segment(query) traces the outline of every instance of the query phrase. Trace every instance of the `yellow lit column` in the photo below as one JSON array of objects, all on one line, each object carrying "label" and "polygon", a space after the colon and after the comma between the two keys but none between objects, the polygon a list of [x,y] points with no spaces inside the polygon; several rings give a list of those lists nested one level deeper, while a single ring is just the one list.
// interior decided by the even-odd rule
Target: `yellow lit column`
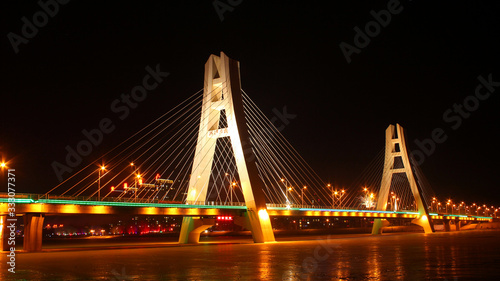
[{"label": "yellow lit column", "polygon": [[36,214],[28,213],[24,215],[24,235],[23,250],[30,252],[42,251],[42,237],[44,216],[41,214]]},{"label": "yellow lit column", "polygon": [[7,251],[11,248],[10,247],[8,244],[9,233],[9,229],[7,229],[7,216],[3,215],[4,216],[0,216],[0,233],[1,251]]}]

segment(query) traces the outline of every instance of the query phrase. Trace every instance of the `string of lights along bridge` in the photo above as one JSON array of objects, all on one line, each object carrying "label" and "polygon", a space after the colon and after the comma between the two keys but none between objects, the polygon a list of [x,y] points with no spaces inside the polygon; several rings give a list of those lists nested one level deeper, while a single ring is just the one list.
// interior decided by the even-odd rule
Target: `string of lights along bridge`
[{"label": "string of lights along bridge", "polygon": [[[230,218],[250,229],[255,242],[274,242],[270,216],[350,216],[375,218],[372,234],[378,234],[387,223],[386,218],[406,218],[423,227],[425,232],[434,232],[433,224],[450,221],[465,222],[488,220],[497,215],[497,207],[456,202],[451,199],[438,200],[432,188],[406,147],[403,127],[397,124],[386,129],[385,146],[350,187],[338,187],[321,179],[259,108],[242,88],[240,82],[239,63],[221,52],[220,57],[212,54],[205,65],[205,80],[204,87],[102,156],[98,161],[90,164],[44,194],[18,194],[16,200],[19,212],[29,213],[28,227],[34,227],[26,239],[28,250],[41,250],[40,230],[45,214],[113,213],[125,208],[139,214],[163,214],[184,216],[179,243],[197,243],[200,232],[213,225],[215,219]],[[6,215],[4,202],[2,206],[2,215]]]}]

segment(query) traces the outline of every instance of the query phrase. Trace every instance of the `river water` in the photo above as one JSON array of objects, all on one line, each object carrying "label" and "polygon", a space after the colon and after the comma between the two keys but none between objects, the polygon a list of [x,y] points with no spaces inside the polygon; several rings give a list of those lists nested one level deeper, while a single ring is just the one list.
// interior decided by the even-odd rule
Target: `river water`
[{"label": "river water", "polygon": [[475,230],[473,231],[445,232],[431,234],[413,233],[385,234],[381,236],[361,235],[334,235],[282,238],[276,243],[254,244],[248,239],[218,238],[203,238],[208,244],[185,246],[180,246],[170,242],[138,245],[113,249],[111,244],[108,248],[77,250],[69,248],[62,250],[49,250],[39,253],[17,253],[15,274],[8,272],[6,252],[2,253],[0,259],[0,280],[216,280],[436,280],[498,280],[500,276],[500,230]]}]

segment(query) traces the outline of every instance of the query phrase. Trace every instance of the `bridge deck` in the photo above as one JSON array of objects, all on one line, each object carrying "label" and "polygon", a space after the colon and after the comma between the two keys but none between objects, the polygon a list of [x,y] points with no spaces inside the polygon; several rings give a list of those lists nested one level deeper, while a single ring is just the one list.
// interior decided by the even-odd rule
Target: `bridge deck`
[{"label": "bridge deck", "polygon": [[[123,214],[146,215],[189,216],[210,216],[227,215],[240,216],[247,210],[246,206],[238,205],[209,205],[187,204],[153,203],[102,201],[67,200],[55,199],[40,199],[36,200],[28,198],[15,198],[15,213],[19,215],[27,213],[40,213],[48,215],[102,214]],[[271,205],[267,207],[270,216],[293,216],[298,217],[302,216],[317,217],[345,217],[388,218],[403,218],[412,219],[418,217],[418,212],[404,211],[387,211],[344,209],[314,208],[286,207],[278,207]],[[449,214],[438,214],[430,213],[432,219],[451,219],[485,221],[492,219],[491,217],[484,217],[467,215]],[[8,205],[9,202],[7,198],[0,198],[0,215],[5,215],[9,214]]]}]

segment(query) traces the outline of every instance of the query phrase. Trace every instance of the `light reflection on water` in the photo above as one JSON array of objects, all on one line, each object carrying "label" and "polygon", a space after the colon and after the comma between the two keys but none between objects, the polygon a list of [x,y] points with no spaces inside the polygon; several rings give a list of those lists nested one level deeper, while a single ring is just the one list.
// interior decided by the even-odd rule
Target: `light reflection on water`
[{"label": "light reflection on water", "polygon": [[269,249],[269,245],[263,245],[264,249],[260,250],[258,254],[258,263],[259,263],[257,271],[257,277],[262,280],[268,280],[269,278],[270,271],[272,270],[273,259],[275,259],[274,255],[273,257],[273,252]]},{"label": "light reflection on water", "polygon": [[368,270],[368,275],[373,278],[380,278],[381,274],[380,265],[380,252],[378,243],[374,243],[370,245],[369,244],[368,253],[369,255],[367,259],[367,263],[366,267]]},{"label": "light reflection on water", "polygon": [[500,231],[465,231],[461,232],[437,233],[429,235],[421,234],[405,234],[376,236],[362,235],[356,237],[334,236],[322,241],[313,239],[307,241],[283,242],[264,244],[235,244],[129,249],[118,249],[32,253],[19,253],[16,257],[16,275],[8,274],[5,254],[0,255],[0,280],[22,279],[31,280],[337,280],[341,279],[352,280],[410,280],[443,279],[453,280],[495,277],[497,266],[500,262],[500,256],[497,252],[500,247]]}]

